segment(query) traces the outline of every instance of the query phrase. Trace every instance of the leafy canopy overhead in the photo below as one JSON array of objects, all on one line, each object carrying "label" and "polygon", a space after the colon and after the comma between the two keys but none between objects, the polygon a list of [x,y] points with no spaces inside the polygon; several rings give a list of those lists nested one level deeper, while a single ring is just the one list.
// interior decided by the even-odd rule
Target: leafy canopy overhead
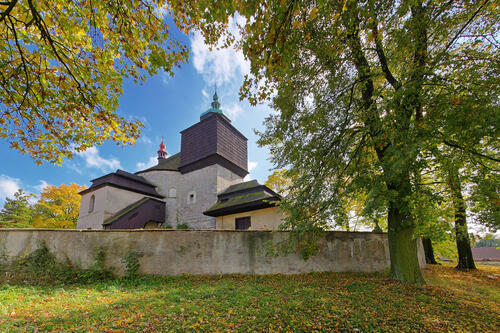
[{"label": "leafy canopy overhead", "polygon": [[80,151],[109,139],[121,144],[133,144],[140,134],[141,123],[137,120],[117,115],[118,98],[122,93],[123,78],[132,78],[136,81],[144,81],[147,76],[163,71],[173,76],[173,67],[187,61],[189,48],[171,37],[171,26],[165,22],[165,14],[170,14],[178,29],[187,33],[186,24],[190,19],[181,11],[173,12],[165,0],[140,1],[125,1],[87,0],[83,1],[45,0],[12,0],[0,2],[0,138],[10,142],[11,147],[31,156],[38,163],[45,161],[60,163],[66,157],[71,157],[74,151]]}]

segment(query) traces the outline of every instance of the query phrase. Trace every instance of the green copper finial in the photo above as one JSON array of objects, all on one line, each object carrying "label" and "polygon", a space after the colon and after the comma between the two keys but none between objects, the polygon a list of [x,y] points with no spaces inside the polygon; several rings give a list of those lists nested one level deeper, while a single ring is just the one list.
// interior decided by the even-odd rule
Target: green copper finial
[{"label": "green copper finial", "polygon": [[210,114],[215,113],[220,115],[229,122],[231,122],[231,120],[225,115],[221,109],[221,105],[218,100],[218,94],[217,96],[216,85],[215,87],[215,91],[213,97],[213,101],[211,104],[211,108],[201,114],[200,119],[201,120],[202,120],[210,115]]},{"label": "green copper finial", "polygon": [[220,110],[220,103],[218,101],[218,97],[216,88],[216,84],[215,87],[215,92],[213,96],[213,102],[211,104],[212,108],[218,110]]}]

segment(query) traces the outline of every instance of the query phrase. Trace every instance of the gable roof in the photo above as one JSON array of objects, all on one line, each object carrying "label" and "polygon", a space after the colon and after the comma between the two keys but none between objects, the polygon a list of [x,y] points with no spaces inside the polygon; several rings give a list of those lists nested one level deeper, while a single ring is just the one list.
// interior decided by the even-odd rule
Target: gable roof
[{"label": "gable roof", "polygon": [[123,209],[119,211],[112,216],[105,220],[104,219],[103,225],[108,225],[110,224],[122,216],[134,209],[138,207],[151,198],[145,197],[143,197],[143,198],[129,205]]},{"label": "gable roof", "polygon": [[81,195],[83,195],[87,193],[92,192],[102,187],[109,186],[126,190],[150,196],[160,198],[165,197],[161,195],[156,191],[156,185],[148,181],[144,178],[140,176],[118,169],[117,171],[92,180],[92,185],[87,189],[78,193]]},{"label": "gable roof", "polygon": [[162,201],[148,197],[145,197],[129,205],[104,221],[102,225],[111,229],[132,229],[143,228],[147,222],[154,222],[163,223],[165,214],[166,205],[164,201]]},{"label": "gable roof", "polygon": [[256,187],[260,185],[257,180],[252,180],[250,181],[244,182],[230,186],[219,194],[220,195],[228,194]]},{"label": "gable roof", "polygon": [[165,159],[160,160],[158,164],[154,166],[147,169],[136,172],[136,175],[142,173],[152,171],[160,171],[164,170],[171,171],[179,171],[180,159],[180,153],[177,153]]},{"label": "gable roof", "polygon": [[232,185],[218,195],[218,201],[203,213],[204,215],[213,216],[220,216],[266,208],[273,207],[282,199],[279,195],[264,185],[260,184],[255,180]]}]

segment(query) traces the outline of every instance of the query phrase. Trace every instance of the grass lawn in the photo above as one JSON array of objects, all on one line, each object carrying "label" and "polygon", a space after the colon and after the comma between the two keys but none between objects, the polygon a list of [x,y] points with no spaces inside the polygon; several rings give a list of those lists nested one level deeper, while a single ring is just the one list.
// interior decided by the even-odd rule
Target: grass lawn
[{"label": "grass lawn", "polygon": [[406,331],[500,331],[500,267],[481,266],[478,272],[460,272],[450,267],[437,266],[424,270],[428,284],[422,288],[389,280],[382,274],[336,273],[316,273],[290,276],[282,275],[253,276],[235,275],[212,276],[146,277],[134,281],[120,280],[91,284],[10,284],[4,283],[0,285],[0,332],[50,331],[110,332],[205,331]]}]

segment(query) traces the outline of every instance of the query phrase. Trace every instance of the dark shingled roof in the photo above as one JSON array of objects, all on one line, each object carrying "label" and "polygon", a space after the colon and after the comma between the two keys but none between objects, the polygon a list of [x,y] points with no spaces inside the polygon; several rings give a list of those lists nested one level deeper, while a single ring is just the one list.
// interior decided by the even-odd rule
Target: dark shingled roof
[{"label": "dark shingled roof", "polygon": [[133,174],[120,169],[118,169],[115,174],[119,175],[126,178],[148,185],[150,185],[156,187],[156,186],[157,185],[153,184],[144,178],[144,177]]},{"label": "dark shingled roof", "polygon": [[147,195],[159,198],[164,198],[156,190],[156,185],[151,183],[144,178],[140,176],[133,174],[127,172],[122,170],[117,170],[117,171],[92,180],[92,185],[87,189],[78,193],[82,195],[96,190],[105,186],[109,186]]},{"label": "dark shingled roof", "polygon": [[218,195],[230,194],[229,193],[237,192],[248,189],[253,188],[260,186],[260,185],[257,180],[252,180],[250,181],[249,181],[233,185],[230,186],[225,190]]},{"label": "dark shingled roof", "polygon": [[166,205],[165,202],[148,197],[145,197],[119,211],[109,218],[104,221],[103,225],[107,229],[131,229],[144,228],[148,222],[154,222],[161,224],[164,222]]},{"label": "dark shingled roof", "polygon": [[126,207],[115,214],[111,217],[105,220],[103,224],[103,225],[107,225],[110,224],[122,216],[141,205],[142,204],[150,199],[151,198],[145,197]]},{"label": "dark shingled roof", "polygon": [[136,174],[138,174],[150,171],[159,171],[163,170],[174,171],[179,171],[180,157],[180,153],[177,153],[165,159],[160,160],[158,164],[154,166],[144,170],[136,172]]},{"label": "dark shingled roof", "polygon": [[276,204],[281,198],[280,196],[266,186],[260,184],[255,180],[233,185],[229,187],[218,195],[218,201],[202,214],[212,216],[220,216],[271,207],[275,206]]}]

